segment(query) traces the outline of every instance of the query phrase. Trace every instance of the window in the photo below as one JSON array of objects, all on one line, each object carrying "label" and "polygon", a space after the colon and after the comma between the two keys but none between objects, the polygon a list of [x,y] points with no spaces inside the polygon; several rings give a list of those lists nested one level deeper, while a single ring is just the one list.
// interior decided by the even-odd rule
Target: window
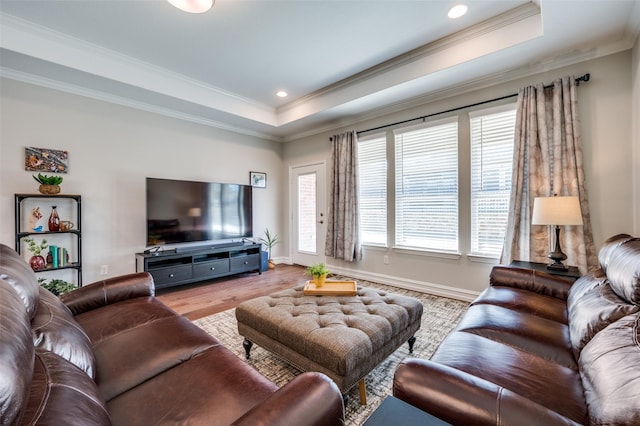
[{"label": "window", "polygon": [[508,105],[488,110],[478,111],[470,114],[471,137],[471,253],[491,257],[499,257],[501,253],[507,224],[510,193],[512,180],[512,163],[516,114],[516,105]]},{"label": "window", "polygon": [[437,251],[458,251],[458,123],[456,117],[406,129],[396,130],[395,135],[395,156],[396,220],[395,245],[401,247],[412,247]]},{"label": "window", "polygon": [[365,244],[382,245],[387,245],[387,171],[386,148],[386,134],[379,134],[358,140],[359,200],[361,241]]}]

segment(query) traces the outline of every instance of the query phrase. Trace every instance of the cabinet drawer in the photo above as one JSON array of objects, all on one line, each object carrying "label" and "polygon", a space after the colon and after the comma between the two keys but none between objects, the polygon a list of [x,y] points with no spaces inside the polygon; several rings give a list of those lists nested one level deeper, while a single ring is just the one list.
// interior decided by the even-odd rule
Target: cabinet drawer
[{"label": "cabinet drawer", "polygon": [[149,271],[153,277],[156,287],[162,287],[174,285],[192,279],[192,265],[187,265],[164,268],[160,268]]},{"label": "cabinet drawer", "polygon": [[252,254],[250,255],[234,257],[230,258],[230,263],[231,271],[235,273],[238,272],[242,272],[258,270],[260,269],[260,254]]},{"label": "cabinet drawer", "polygon": [[229,259],[221,259],[219,260],[209,261],[207,262],[197,263],[193,265],[193,279],[212,277],[221,275],[229,272]]}]

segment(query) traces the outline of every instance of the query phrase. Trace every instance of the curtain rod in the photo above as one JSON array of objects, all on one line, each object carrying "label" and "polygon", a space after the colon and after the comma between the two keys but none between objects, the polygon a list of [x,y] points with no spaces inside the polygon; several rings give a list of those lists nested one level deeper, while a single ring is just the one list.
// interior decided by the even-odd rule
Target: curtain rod
[{"label": "curtain rod", "polygon": [[[409,119],[388,124],[355,132],[359,135],[365,133],[390,127],[415,121],[422,120],[435,116],[481,105],[506,99],[513,97],[518,96],[518,93],[503,96],[458,107],[422,116]],[[590,79],[590,73],[587,73],[579,77],[576,77],[576,85],[578,85],[582,82],[588,82]],[[549,85],[545,85],[544,88],[548,88],[553,87],[553,83]]]}]

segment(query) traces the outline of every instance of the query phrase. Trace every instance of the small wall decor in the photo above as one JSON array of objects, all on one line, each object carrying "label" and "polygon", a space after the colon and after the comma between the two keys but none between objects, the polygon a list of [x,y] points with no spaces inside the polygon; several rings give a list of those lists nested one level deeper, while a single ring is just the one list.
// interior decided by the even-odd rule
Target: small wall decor
[{"label": "small wall decor", "polygon": [[251,171],[250,174],[250,182],[252,187],[262,188],[266,188],[266,177],[267,179],[266,173],[260,172],[255,172]]},{"label": "small wall decor", "polygon": [[30,147],[25,147],[25,170],[30,171],[44,171],[58,173],[67,173],[68,169],[68,153],[67,151]]},{"label": "small wall decor", "polygon": [[29,217],[29,232],[42,232],[43,230],[43,225],[39,225],[38,222],[43,216],[41,212],[40,211],[40,206],[33,208]]}]

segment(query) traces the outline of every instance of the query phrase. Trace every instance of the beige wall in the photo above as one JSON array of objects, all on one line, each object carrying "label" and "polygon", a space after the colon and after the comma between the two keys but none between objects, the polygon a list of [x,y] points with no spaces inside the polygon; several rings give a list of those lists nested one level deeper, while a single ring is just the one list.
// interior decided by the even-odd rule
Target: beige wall
[{"label": "beige wall", "polygon": [[634,227],[634,235],[640,235],[640,35],[636,39],[632,55],[632,116],[632,136],[634,167],[634,175],[633,180],[635,187],[634,194],[635,198],[634,209],[634,216],[635,220]]},{"label": "beige wall", "polygon": [[[344,128],[338,128],[318,135],[287,143],[284,152],[285,168],[324,159],[329,165],[329,136],[348,129],[362,130],[514,93],[521,87],[540,82],[548,83],[556,78],[570,74],[578,76],[587,72],[591,73],[591,81],[580,86],[578,93],[584,152],[584,168],[587,179],[595,242],[599,245],[603,240],[616,233],[623,232],[633,233],[635,219],[633,202],[634,186],[632,160],[631,95],[632,73],[631,50],[621,53],[498,85],[493,87],[430,103]],[[443,258],[417,253],[400,252],[392,249],[365,248],[363,261],[352,264],[327,260],[335,270],[408,287],[421,288],[458,297],[469,297],[487,286],[488,275],[493,264],[471,260],[465,255],[470,243],[461,233],[461,246],[462,256],[458,259]],[[468,215],[461,204],[461,229],[468,229]],[[461,200],[468,198],[468,185],[461,185]],[[389,265],[383,263],[383,255],[389,255]],[[461,179],[468,179],[468,172],[462,171]],[[461,152],[461,159],[469,156]]]},{"label": "beige wall", "polygon": [[[249,184],[249,170],[267,172],[268,189],[254,189],[254,233],[259,237],[266,226],[280,234],[283,197],[277,186],[282,180],[281,144],[218,130],[200,125],[14,81],[3,79],[1,83],[0,162],[0,242],[14,247],[13,193],[37,193],[37,184],[24,169],[24,150],[26,146],[44,147],[69,151],[69,173],[64,175],[63,192],[81,194],[83,198],[83,231],[84,283],[104,278],[98,275],[100,265],[108,265],[108,276],[134,272],[134,254],[145,249],[145,176]],[[41,211],[48,216],[51,207],[44,205]]]}]

